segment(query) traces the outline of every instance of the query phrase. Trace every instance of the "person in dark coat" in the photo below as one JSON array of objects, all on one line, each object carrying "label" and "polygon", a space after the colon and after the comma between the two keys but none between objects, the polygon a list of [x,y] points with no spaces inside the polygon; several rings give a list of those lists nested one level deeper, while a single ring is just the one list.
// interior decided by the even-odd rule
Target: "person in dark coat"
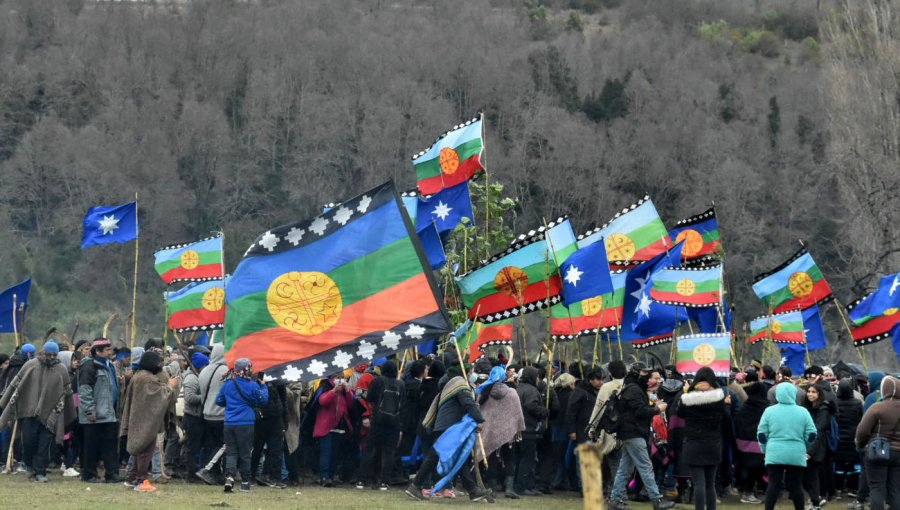
[{"label": "person in dark coat", "polygon": [[519,495],[534,496],[542,494],[534,489],[535,479],[534,473],[536,456],[537,442],[546,429],[545,420],[550,416],[551,412],[546,403],[546,399],[538,388],[539,369],[529,366],[522,370],[517,389],[521,404],[526,427],[522,434],[522,440],[519,444],[519,450],[517,454],[517,464],[518,468],[515,485],[515,492]]},{"label": "person in dark coat", "polygon": [[823,388],[830,385],[823,381],[807,387],[804,406],[810,413],[816,428],[816,440],[807,447],[807,464],[803,477],[803,488],[808,493],[814,510],[818,510],[825,501],[820,492],[820,482],[828,449],[827,439],[831,423],[831,419],[837,410],[834,401],[828,399]]},{"label": "person in dark coat", "polygon": [[674,503],[664,500],[655,481],[653,470],[648,451],[647,442],[650,432],[651,419],[658,413],[664,413],[667,407],[664,402],[649,404],[646,390],[652,374],[642,371],[640,366],[636,368],[635,364],[624,380],[624,384],[619,396],[618,409],[620,416],[617,438],[622,441],[621,458],[611,490],[609,509],[614,510],[623,510],[627,509],[624,499],[626,487],[634,469],[637,469],[651,499],[655,510],[660,510],[673,507]]},{"label": "person in dark coat", "polygon": [[856,467],[860,462],[860,457],[854,444],[856,430],[863,416],[863,404],[855,397],[853,389],[853,381],[849,378],[843,378],[839,383],[837,393],[837,420],[840,440],[834,456],[836,475],[836,487],[838,491],[850,491],[855,492],[858,485],[859,473]]},{"label": "person in dark coat", "polygon": [[[568,439],[575,447],[589,441],[588,432],[590,418],[600,388],[603,384],[603,371],[598,367],[590,370],[586,375],[586,379],[579,382],[571,393],[566,406],[560,408],[565,409],[565,422],[568,428]],[[576,462],[574,468],[575,473],[580,473]],[[571,486],[573,490],[580,486],[580,481],[577,486]]]},{"label": "person in dark coat", "polygon": [[744,389],[747,397],[740,409],[735,420],[737,475],[741,492],[741,503],[758,504],[763,502],[755,496],[756,487],[762,482],[766,471],[764,457],[757,439],[757,429],[763,413],[768,406],[767,389],[764,384],[758,381],[758,377],[754,372],[747,375],[745,382],[749,383]]},{"label": "person in dark coat", "polygon": [[[571,466],[566,467],[565,460],[569,445],[568,431],[570,427],[567,421],[567,413],[558,413],[551,423],[551,436],[553,452],[552,460],[555,465],[555,473],[552,486],[553,490],[564,490],[567,478],[570,485],[574,480],[577,489],[577,480]],[[570,374],[562,374],[553,382],[553,387],[557,400],[562,408],[566,410],[576,383],[575,377]]]},{"label": "person in dark coat", "polygon": [[418,360],[409,364],[407,374],[408,376],[404,382],[405,388],[404,400],[400,417],[401,437],[395,461],[395,473],[401,468],[400,457],[411,454],[417,435],[417,427],[420,405],[422,383],[427,371],[427,363],[423,360]]},{"label": "person in dark coat", "polygon": [[281,481],[282,454],[284,439],[284,431],[286,426],[288,413],[286,385],[284,381],[273,381],[264,383],[268,394],[268,402],[262,410],[262,415],[254,424],[254,445],[251,458],[254,476],[265,446],[265,458],[262,473],[255,479],[258,485],[282,489],[287,486]]},{"label": "person in dark coat", "polygon": [[684,461],[690,471],[694,489],[694,502],[695,510],[715,510],[716,506],[715,480],[717,467],[722,461],[722,446],[723,430],[730,426],[728,408],[731,399],[717,383],[715,373],[708,367],[702,367],[698,371],[687,393],[682,395],[677,414],[685,420],[683,452]]},{"label": "person in dark coat", "polygon": [[395,452],[399,439],[401,426],[400,419],[405,391],[404,385],[398,378],[398,370],[396,364],[390,360],[381,365],[381,375],[372,382],[367,393],[367,400],[372,406],[372,411],[364,454],[360,465],[357,489],[364,489],[369,482],[376,484],[376,477],[381,483],[377,486],[381,490],[387,490]]}]

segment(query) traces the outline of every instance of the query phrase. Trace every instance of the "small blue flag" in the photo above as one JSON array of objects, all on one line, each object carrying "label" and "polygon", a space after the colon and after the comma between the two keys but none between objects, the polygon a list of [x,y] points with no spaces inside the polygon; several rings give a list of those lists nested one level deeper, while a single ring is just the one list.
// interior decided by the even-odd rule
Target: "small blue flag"
[{"label": "small blue flag", "polygon": [[567,307],[587,299],[613,292],[614,290],[609,271],[609,264],[607,258],[605,244],[601,238],[601,242],[597,242],[580,249],[569,256],[560,266],[560,275],[562,275],[563,291],[563,302]]},{"label": "small blue flag", "polygon": [[806,348],[810,351],[815,351],[826,347],[826,338],[819,311],[818,305],[814,305],[802,311],[804,328],[804,335],[806,342]]},{"label": "small blue flag", "polygon": [[803,345],[788,343],[779,343],[782,354],[781,366],[789,366],[793,374],[802,374],[805,370],[805,357],[806,347]]},{"label": "small blue flag", "polygon": [[117,206],[97,206],[89,209],[83,220],[83,240],[81,246],[82,250],[91,246],[112,243],[124,243],[135,239],[138,234],[138,226],[136,202],[132,202]]},{"label": "small blue flag", "polygon": [[418,198],[417,214],[415,219],[417,232],[433,222],[439,233],[454,229],[462,220],[462,218],[467,218],[471,221],[474,217],[467,182],[445,189],[425,199]]},{"label": "small blue flag", "polygon": [[719,333],[723,332],[722,325],[724,321],[726,332],[731,331],[733,313],[727,301],[727,297],[723,294],[722,301],[724,307],[723,314],[723,320],[719,319],[720,307],[693,307],[687,308],[687,314],[692,320],[696,321],[699,327],[699,333]]},{"label": "small blue flag", "polygon": [[0,295],[0,333],[14,333],[17,329],[21,330],[21,322],[27,306],[31,282],[31,277],[3,291]]},{"label": "small blue flag", "polygon": [[430,339],[418,344],[417,351],[420,356],[426,356],[437,352],[437,339]]},{"label": "small blue flag", "polygon": [[889,275],[881,277],[878,288],[859,301],[849,312],[849,316],[856,326],[861,325],[876,317],[884,315],[887,310],[900,308],[900,273]]},{"label": "small blue flag", "polygon": [[649,295],[652,284],[652,277],[653,273],[667,267],[678,267],[681,263],[683,241],[667,252],[661,254],[629,271],[626,277],[622,327],[622,340],[629,342],[672,333],[678,324],[688,319],[686,309],[652,301]]}]

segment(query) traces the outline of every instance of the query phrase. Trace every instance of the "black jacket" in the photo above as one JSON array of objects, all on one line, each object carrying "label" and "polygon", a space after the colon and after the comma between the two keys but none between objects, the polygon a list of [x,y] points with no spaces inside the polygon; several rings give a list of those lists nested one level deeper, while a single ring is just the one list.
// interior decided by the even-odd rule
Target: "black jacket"
[{"label": "black jacket", "polygon": [[429,377],[422,381],[420,387],[420,394],[418,402],[415,433],[420,436],[428,434],[422,423],[425,418],[429,408],[434,399],[438,396],[439,392],[438,378]]},{"label": "black jacket", "polygon": [[[403,382],[397,379],[397,372],[396,368],[392,362],[388,361],[382,367],[382,375],[375,378],[369,388],[366,399],[372,405],[372,414],[371,419],[377,425],[383,427],[399,428],[403,407],[405,390]],[[400,408],[399,413],[395,416],[388,416],[379,412],[378,408],[382,394],[386,388],[391,388],[396,390],[399,394],[399,400]]]},{"label": "black jacket", "polygon": [[837,395],[837,408],[838,412],[836,418],[839,430],[839,445],[835,457],[835,461],[840,463],[855,464],[860,460],[855,447],[855,438],[856,430],[863,416],[863,404],[854,395],[850,379],[844,379],[839,384]]},{"label": "black jacket", "polygon": [[530,366],[524,369],[520,378],[518,386],[516,390],[522,407],[525,424],[525,431],[523,431],[523,437],[535,438],[541,435],[545,431],[544,420],[550,416],[550,410],[546,407],[545,400],[537,386],[538,369]]},{"label": "black jacket", "polygon": [[620,425],[617,435],[618,439],[623,440],[635,438],[648,438],[650,433],[650,424],[653,417],[657,413],[657,409],[649,404],[649,399],[646,392],[646,380],[642,381],[638,374],[632,372],[627,375],[624,381],[624,385],[619,397]]},{"label": "black jacket", "polygon": [[730,412],[724,401],[726,393],[720,388],[707,391],[692,391],[681,396],[677,414],[685,420],[682,459],[686,465],[718,465],[721,461],[723,430],[730,425]]},{"label": "black jacket", "polygon": [[566,422],[568,427],[568,433],[576,433],[576,443],[580,444],[588,441],[587,430],[591,414],[597,397],[598,391],[587,381],[581,381],[571,393],[568,399],[568,403],[565,409]]},{"label": "black jacket", "polygon": [[20,352],[13,355],[9,360],[9,365],[0,374],[0,396],[2,396],[6,388],[15,378],[23,366],[29,359],[25,354]]},{"label": "black jacket", "polygon": [[568,430],[567,414],[566,411],[570,398],[574,391],[574,388],[564,387],[566,388],[558,388],[554,390],[559,405],[563,412],[557,414],[552,420],[551,424],[556,427],[561,427]]},{"label": "black jacket", "polygon": [[836,413],[836,406],[833,401],[827,400],[823,398],[815,406],[811,405],[807,402],[807,408],[810,412],[814,423],[816,427],[817,436],[815,442],[807,447],[807,452],[810,456],[810,460],[817,462],[823,462],[825,458],[828,448],[828,438],[831,422],[831,417]]},{"label": "black jacket", "polygon": [[262,410],[263,420],[270,420],[281,419],[282,424],[286,423],[288,414],[286,388],[285,383],[280,381],[265,383],[268,391],[268,401],[266,405]]},{"label": "black jacket", "polygon": [[419,409],[419,402],[421,393],[422,381],[415,378],[409,378],[405,383],[404,401],[401,410],[400,418],[401,430],[405,435],[412,435],[416,433],[416,428]]},{"label": "black jacket", "polygon": [[[470,389],[464,389],[455,393],[452,398],[448,399],[438,410],[433,429],[434,432],[442,432],[461,421],[463,417],[467,414],[472,417],[476,423],[481,423],[485,421],[474,398],[474,392]],[[448,383],[456,377],[453,377],[444,384]]]}]

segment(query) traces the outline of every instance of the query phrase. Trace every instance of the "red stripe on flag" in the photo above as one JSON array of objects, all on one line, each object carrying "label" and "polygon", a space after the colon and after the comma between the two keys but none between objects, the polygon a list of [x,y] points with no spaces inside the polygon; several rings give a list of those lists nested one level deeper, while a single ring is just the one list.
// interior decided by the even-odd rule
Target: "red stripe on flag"
[{"label": "red stripe on flag", "polygon": [[480,162],[480,156],[477,154],[461,162],[457,170],[451,174],[442,174],[422,180],[418,182],[418,190],[424,195],[430,195],[438,192],[442,190],[470,180],[478,170],[483,168]]},{"label": "red stripe on flag", "polygon": [[649,245],[636,251],[636,252],[629,262],[634,261],[646,261],[650,260],[656,256],[667,251],[667,249],[672,247],[672,243],[667,234],[664,239],[660,239]]},{"label": "red stripe on flag", "polygon": [[522,302],[519,301],[519,296],[513,296],[498,292],[482,298],[476,301],[470,309],[468,317],[475,320],[476,310],[481,317],[494,313],[521,307],[522,305],[548,299],[548,280],[550,285],[549,296],[557,296],[561,291],[562,286],[561,281],[558,275],[552,275],[550,279],[541,281],[528,285],[522,293]]},{"label": "red stripe on flag", "polygon": [[469,348],[469,362],[474,363],[483,353],[480,347],[488,342],[504,341],[507,342],[512,340],[513,332],[513,326],[511,323],[492,326],[483,326],[479,332],[479,336]]},{"label": "red stripe on flag", "polygon": [[720,303],[720,297],[718,292],[712,292],[698,293],[688,296],[681,295],[676,292],[667,292],[650,289],[650,297],[656,301],[684,303],[695,305],[714,305]]},{"label": "red stripe on flag", "polygon": [[203,326],[224,323],[226,307],[224,307],[217,311],[211,311],[204,308],[178,311],[169,316],[168,324],[170,329],[175,329],[188,328],[196,326]]},{"label": "red stripe on flag", "polygon": [[177,279],[198,278],[222,278],[222,268],[221,264],[207,264],[198,266],[193,269],[186,269],[180,266],[167,271],[161,275],[162,279],[168,284]]},{"label": "red stripe on flag", "polygon": [[900,313],[896,313],[892,315],[883,315],[870,320],[863,325],[852,328],[853,340],[860,340],[889,332],[900,319]]},{"label": "red stripe on flag", "polygon": [[[592,316],[583,315],[577,317],[573,317],[571,324],[568,316],[551,319],[551,334],[556,335],[574,335],[581,331],[603,328],[612,328],[618,325],[618,317],[622,317],[622,311],[623,307],[617,307],[602,311]],[[574,323],[575,331],[572,331],[572,323]]]}]

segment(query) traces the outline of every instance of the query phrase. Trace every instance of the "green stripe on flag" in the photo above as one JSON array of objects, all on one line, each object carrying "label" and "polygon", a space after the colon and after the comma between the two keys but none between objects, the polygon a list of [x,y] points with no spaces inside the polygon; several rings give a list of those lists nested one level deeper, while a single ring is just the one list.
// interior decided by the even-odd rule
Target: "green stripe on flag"
[{"label": "green stripe on flag", "polygon": [[629,237],[635,244],[636,251],[641,249],[658,241],[668,233],[664,225],[660,219],[655,219],[649,223],[635,229],[629,232],[621,232]]},{"label": "green stripe on flag", "polygon": [[[545,262],[541,262],[522,268],[518,268],[524,271],[527,276],[528,285],[544,281],[550,276],[556,273],[555,266],[551,263],[549,267]],[[481,298],[498,293],[494,285],[494,280],[481,287],[473,293],[462,295],[465,305],[470,307]],[[551,271],[549,276],[547,272],[548,268]]]},{"label": "green stripe on flag", "polygon": [[[695,288],[693,294],[697,294],[711,292],[718,292],[720,289],[720,281],[716,280],[694,281],[689,278],[684,278],[694,282]],[[661,281],[654,280],[653,283],[652,289],[663,292],[667,292],[678,293],[677,288],[679,282]]]},{"label": "green stripe on flag", "polygon": [[[198,265],[221,264],[222,260],[222,251],[208,251],[206,252],[199,252],[199,261]],[[180,255],[179,257],[168,260],[155,264],[155,269],[159,274],[163,274],[168,271],[176,268],[181,267]]]},{"label": "green stripe on flag", "polygon": [[202,308],[202,299],[204,295],[204,292],[197,292],[188,294],[176,300],[168,302],[169,314],[175,314],[173,313],[189,310],[193,310]]},{"label": "green stripe on flag", "polygon": [[[677,354],[677,361],[694,361],[693,354],[693,350],[679,350]],[[715,361],[724,360],[730,360],[730,350],[726,349],[715,349]]]}]

